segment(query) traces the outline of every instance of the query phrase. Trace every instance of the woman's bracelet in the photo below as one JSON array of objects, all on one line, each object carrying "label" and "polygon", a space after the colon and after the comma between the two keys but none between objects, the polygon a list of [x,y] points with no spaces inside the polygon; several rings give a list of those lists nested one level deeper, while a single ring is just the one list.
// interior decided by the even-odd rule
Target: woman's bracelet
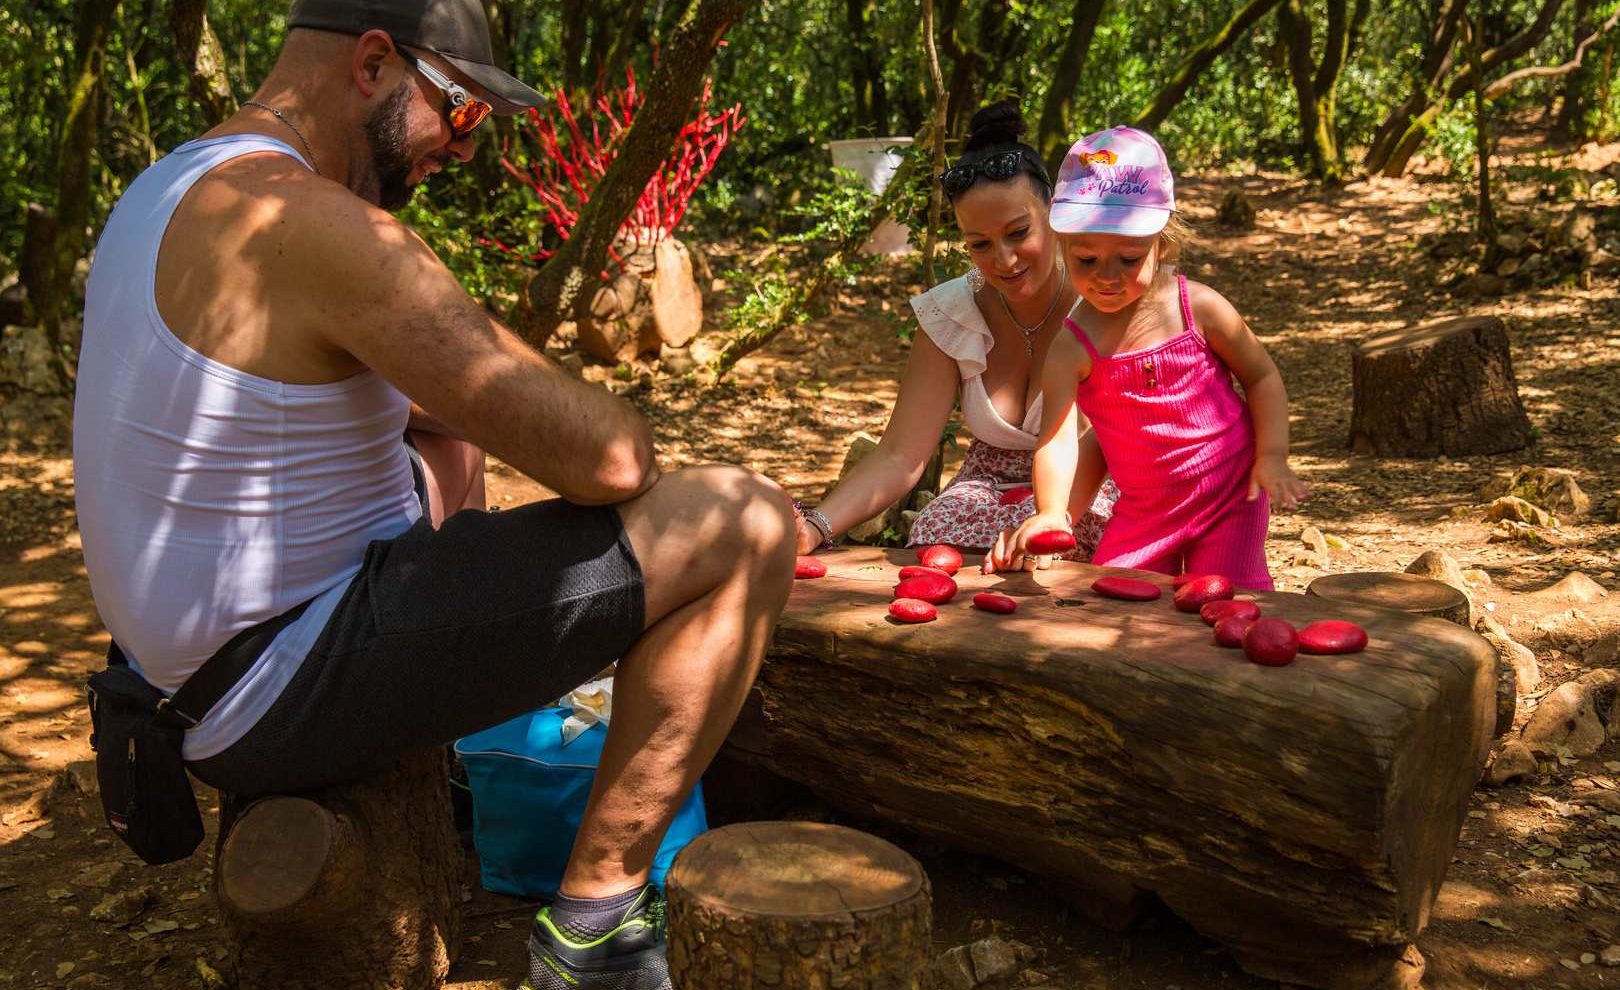
[{"label": "woman's bracelet", "polygon": [[833,548],[836,544],[833,539],[833,529],[827,517],[816,508],[795,500],[794,507],[799,515],[808,522],[821,534],[822,541],[817,549],[825,550]]}]

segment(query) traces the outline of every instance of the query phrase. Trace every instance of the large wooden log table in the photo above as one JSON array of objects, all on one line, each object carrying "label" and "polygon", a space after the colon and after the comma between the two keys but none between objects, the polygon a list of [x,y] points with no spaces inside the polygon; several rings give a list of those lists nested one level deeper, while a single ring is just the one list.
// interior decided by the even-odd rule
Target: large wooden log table
[{"label": "large wooden log table", "polygon": [[[1167,577],[1062,562],[1039,574],[980,576],[973,556],[957,576],[961,591],[930,624],[902,625],[886,617],[899,566],[914,562],[913,552],[859,548],[826,553],[827,577],[796,583],[750,705],[731,737],[731,752],[809,786],[836,807],[890,819],[964,849],[1000,858],[1073,890],[1095,920],[1123,926],[1155,896],[1201,933],[1225,945],[1249,972],[1332,990],[1416,986],[1424,964],[1413,943],[1427,921],[1487,754],[1493,720],[1495,651],[1483,638],[1459,625],[1382,608],[1284,593],[1239,593],[1298,625],[1328,616],[1358,621],[1372,638],[1365,653],[1334,657],[1303,656],[1282,669],[1254,665],[1238,650],[1218,648],[1200,618],[1173,609]],[[1102,599],[1088,589],[1104,573],[1131,574],[1164,585],[1165,598],[1147,604]],[[971,607],[972,593],[994,589],[1020,598],[1015,615],[994,615]]]}]

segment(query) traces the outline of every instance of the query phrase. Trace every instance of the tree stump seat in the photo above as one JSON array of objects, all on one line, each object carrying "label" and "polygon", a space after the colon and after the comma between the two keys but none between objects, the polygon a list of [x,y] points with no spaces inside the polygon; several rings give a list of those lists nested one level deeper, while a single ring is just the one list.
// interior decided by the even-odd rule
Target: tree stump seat
[{"label": "tree stump seat", "polygon": [[1380,334],[1361,342],[1352,353],[1353,404],[1350,432],[1351,447],[1358,453],[1387,457],[1463,456],[1500,453],[1525,447],[1533,440],[1532,427],[1517,393],[1506,326],[1497,316],[1456,318]]},{"label": "tree stump seat", "polygon": [[1466,627],[1470,625],[1470,603],[1467,595],[1461,590],[1443,582],[1410,574],[1391,572],[1355,572],[1328,575],[1315,579],[1306,589],[1306,594],[1338,602],[1349,602],[1395,609],[1416,615],[1440,618]]},{"label": "tree stump seat", "polygon": [[378,776],[297,796],[276,796],[247,801],[223,793],[213,882],[236,984],[244,990],[435,990],[442,985],[459,950],[462,850],[453,824],[444,752],[437,748],[408,758]]},{"label": "tree stump seat", "polygon": [[[1123,928],[1155,897],[1255,974],[1331,990],[1415,986],[1424,966],[1413,942],[1428,920],[1491,740],[1496,653],[1481,636],[1455,624],[1364,604],[1269,592],[1239,595],[1298,625],[1321,618],[1348,618],[1368,629],[1369,649],[1349,656],[1304,656],[1283,669],[1253,665],[1237,650],[1218,648],[1200,618],[1173,609],[1168,577],[1061,562],[1041,573],[981,576],[972,557],[956,577],[961,589],[930,624],[900,625],[886,616],[899,566],[914,562],[913,552],[859,547],[826,554],[827,577],[797,583],[728,754],[808,786],[835,808],[892,820],[963,849],[1003,859],[1069,892],[1094,920]],[[1099,598],[1088,587],[1106,572],[1151,579],[1166,590],[1159,602],[1133,603]],[[993,588],[1020,599],[1016,614],[996,616],[970,607],[972,594]]]},{"label": "tree stump seat", "polygon": [[931,904],[928,878],[914,858],[884,840],[850,828],[814,822],[749,822],[725,826],[699,836],[680,853],[666,879],[670,923],[669,962],[674,990],[824,990],[914,990],[931,954]]}]

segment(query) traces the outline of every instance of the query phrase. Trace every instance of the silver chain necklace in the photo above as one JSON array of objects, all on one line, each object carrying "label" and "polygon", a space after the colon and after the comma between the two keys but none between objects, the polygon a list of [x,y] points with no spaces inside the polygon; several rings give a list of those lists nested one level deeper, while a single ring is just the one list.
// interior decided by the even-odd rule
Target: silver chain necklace
[{"label": "silver chain necklace", "polygon": [[1055,310],[1063,294],[1063,279],[1066,275],[1065,269],[1060,264],[1058,272],[1058,283],[1047,311],[1039,321],[1032,326],[1026,327],[1019,322],[1012,312],[1003,293],[997,290],[997,295],[1009,320],[1024,338],[1026,356],[1033,357],[1034,351],[1033,336],[1042,329]]},{"label": "silver chain necklace", "polygon": [[310,166],[318,177],[322,174],[317,164],[311,148],[307,140],[299,129],[279,110],[267,104],[253,100],[243,101],[243,106],[250,106],[259,108],[268,112],[291,130],[298,137],[308,157]]}]

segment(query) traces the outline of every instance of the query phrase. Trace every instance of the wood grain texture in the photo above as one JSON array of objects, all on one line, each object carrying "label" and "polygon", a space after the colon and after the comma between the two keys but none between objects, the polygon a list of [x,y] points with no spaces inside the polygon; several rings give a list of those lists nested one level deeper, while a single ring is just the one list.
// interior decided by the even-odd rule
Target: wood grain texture
[{"label": "wood grain texture", "polygon": [[[894,576],[911,552],[856,549],[826,554],[828,577],[796,585],[735,741],[745,754],[850,811],[886,817],[963,848],[998,857],[1080,892],[1093,919],[1124,925],[1150,892],[1204,934],[1229,946],[1245,968],[1326,988],[1410,984],[1423,969],[1410,944],[1426,923],[1488,749],[1493,719],[1495,652],[1481,636],[1454,624],[1370,606],[1278,593],[1239,593],[1298,626],[1327,617],[1356,621],[1370,633],[1368,650],[1348,656],[1304,657],[1287,668],[1265,668],[1213,643],[1208,626],[1171,606],[1167,576],[1063,563],[1036,575],[981,576],[972,557],[957,576],[963,592],[927,626],[903,626],[885,618]],[[1107,572],[1153,580],[1167,590],[1159,602],[1134,603],[1099,598],[1088,585]],[[971,594],[984,589],[1020,597],[1019,612],[1002,617],[970,608]]]},{"label": "wood grain texture", "polygon": [[1353,403],[1350,435],[1355,452],[1380,456],[1431,457],[1439,455],[1461,456],[1499,453],[1524,447],[1533,440],[1531,426],[1517,392],[1507,331],[1502,319],[1491,316],[1457,318],[1381,334],[1362,342],[1352,352]]},{"label": "wood grain texture", "polygon": [[806,822],[750,822],[725,826],[698,837],[681,852],[665,881],[670,914],[669,965],[675,990],[826,990],[916,990],[930,955],[931,905],[929,880],[915,859],[884,840],[843,826]]},{"label": "wood grain texture", "polygon": [[1467,595],[1459,589],[1439,581],[1414,575],[1394,572],[1357,572],[1321,576],[1310,583],[1306,594],[1340,602],[1351,602],[1394,609],[1415,615],[1436,617],[1469,627],[1470,604]]},{"label": "wood grain texture", "polygon": [[296,797],[272,797],[246,804],[222,794],[220,837],[216,852],[215,887],[225,939],[239,986],[256,990],[294,990],[341,987],[351,990],[432,990],[442,985],[460,946],[460,847],[452,821],[443,750],[434,750],[400,761],[391,771],[372,778]]}]

